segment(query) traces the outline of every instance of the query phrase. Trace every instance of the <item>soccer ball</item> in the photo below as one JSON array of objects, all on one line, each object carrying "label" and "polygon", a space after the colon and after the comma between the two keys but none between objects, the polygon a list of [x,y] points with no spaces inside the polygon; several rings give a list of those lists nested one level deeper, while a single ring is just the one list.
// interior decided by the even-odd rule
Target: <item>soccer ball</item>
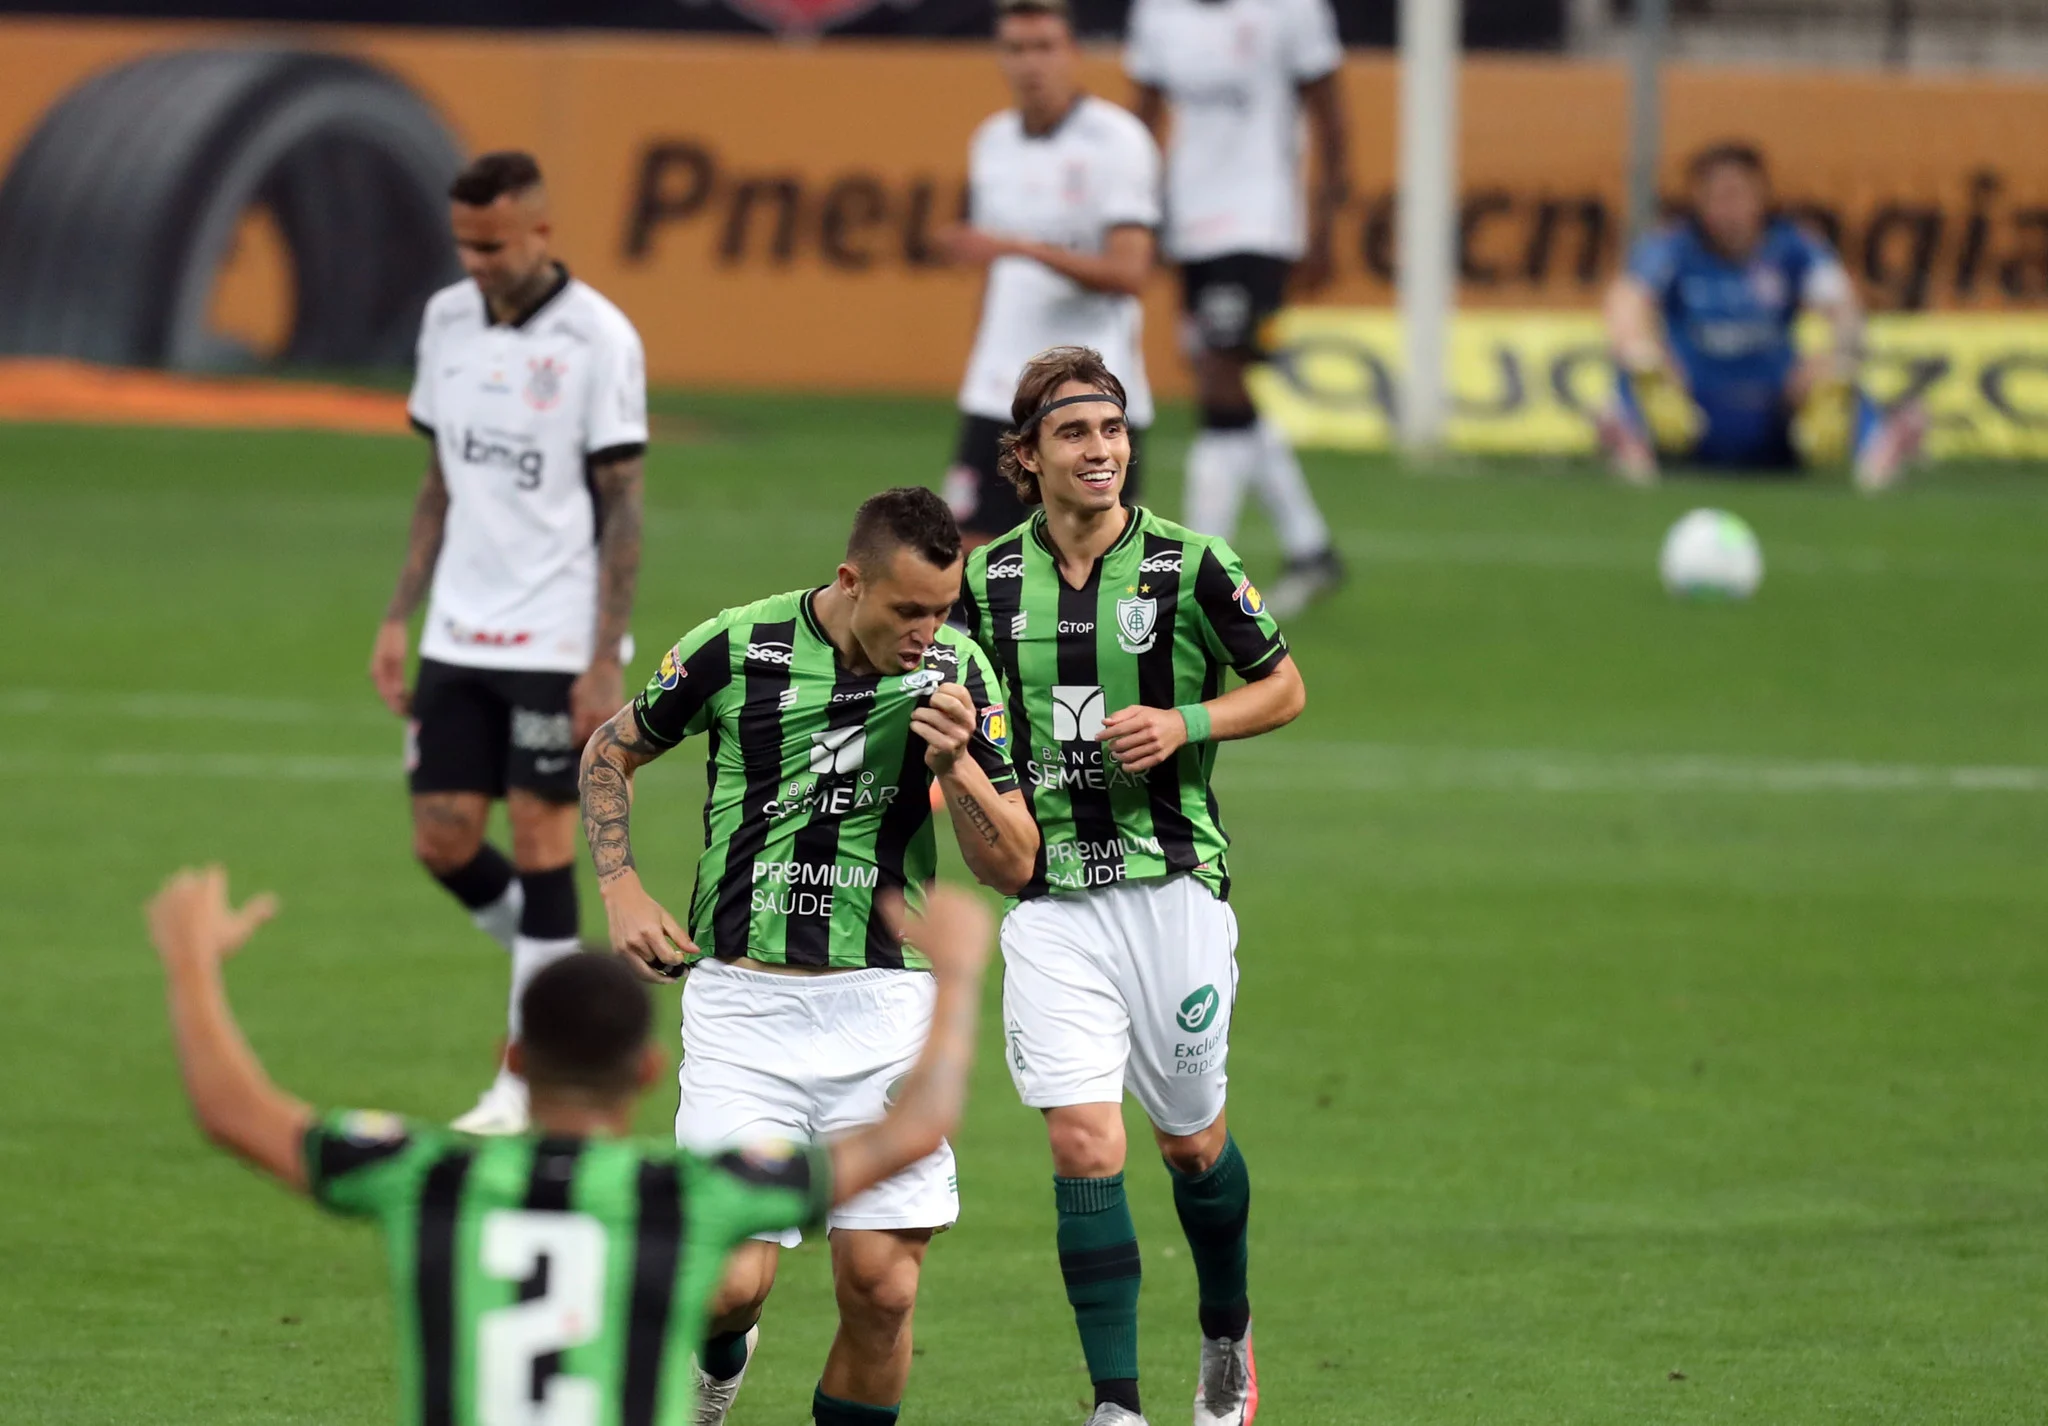
[{"label": "soccer ball", "polygon": [[1689,512],[1672,526],[1663,543],[1658,566],[1664,587],[1674,596],[1693,599],[1746,599],[1755,592],[1764,574],[1761,547],[1750,526],[1735,514],[1703,507]]}]

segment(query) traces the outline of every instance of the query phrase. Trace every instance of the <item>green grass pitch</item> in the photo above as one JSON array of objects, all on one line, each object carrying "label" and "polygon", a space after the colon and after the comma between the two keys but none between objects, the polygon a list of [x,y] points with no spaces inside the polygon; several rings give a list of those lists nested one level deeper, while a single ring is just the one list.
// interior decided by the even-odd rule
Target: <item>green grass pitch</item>
[{"label": "green grass pitch", "polygon": [[[2048,1290],[2048,484],[2031,468],[1947,470],[1889,500],[1856,500],[1840,482],[1618,490],[1581,468],[1466,462],[1428,473],[1352,456],[1310,459],[1356,581],[1291,629],[1311,700],[1297,726],[1221,756],[1244,943],[1231,1113],[1254,1177],[1253,1278],[1266,1423],[2039,1422]],[[409,859],[397,725],[380,711],[362,669],[397,560],[422,451],[405,438],[0,428],[0,921],[7,963],[0,1153],[0,1419],[39,1426],[366,1426],[389,1419],[394,1392],[385,1291],[373,1232],[329,1221],[201,1145],[180,1104],[138,903],[173,863],[217,856],[287,907],[230,975],[250,1036],[282,1083],[314,1099],[449,1116],[487,1079],[506,966]],[[937,403],[701,398],[667,403],[673,437],[652,452],[639,665],[714,608],[824,577],[857,498],[943,468],[952,417]],[[1078,1421],[1088,1387],[1054,1263],[1049,1169],[1036,1116],[1017,1104],[989,1033],[960,1147],[965,1218],[931,1253],[906,1422]],[[1142,1370],[1153,1421],[1185,1421],[1195,1359],[1191,1271],[1157,1161],[1138,1137],[1130,1172],[1146,1267]],[[832,1321],[822,1252],[789,1257],[735,1426],[805,1420]],[[1754,604],[1696,608],[1667,601],[1652,572],[1661,530],[1691,504],[1726,504],[1760,530],[1770,571]],[[673,907],[686,899],[702,775],[687,752],[648,773],[636,825],[643,869]],[[1171,418],[1152,444],[1161,486],[1174,488],[1187,426]],[[1262,529],[1243,542],[1254,572],[1273,569]],[[664,1131],[673,1090],[646,1105],[646,1129]]]}]

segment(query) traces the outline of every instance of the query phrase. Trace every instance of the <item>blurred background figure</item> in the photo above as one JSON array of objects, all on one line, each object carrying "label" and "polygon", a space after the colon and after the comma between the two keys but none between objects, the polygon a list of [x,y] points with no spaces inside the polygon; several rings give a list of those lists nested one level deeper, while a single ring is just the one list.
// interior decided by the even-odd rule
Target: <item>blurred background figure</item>
[{"label": "blurred background figure", "polygon": [[[1895,484],[1919,445],[1926,419],[1911,401],[1886,414],[1854,384],[1863,351],[1863,312],[1847,273],[1825,240],[1773,211],[1768,174],[1760,151],[1745,143],[1723,142],[1698,151],[1688,165],[1690,209],[1683,217],[1640,238],[1606,296],[1605,317],[1618,369],[1616,405],[1602,424],[1602,441],[1618,474],[1636,484],[1655,480],[1661,456],[1734,471],[1786,471],[1851,454],[1857,487],[1872,492]],[[1827,344],[1801,356],[1795,328],[1805,312],[1820,316],[1827,325]]]},{"label": "blurred background figure", "polygon": [[969,220],[942,234],[941,248],[955,264],[987,268],[978,331],[960,392],[961,432],[945,491],[969,551],[1023,522],[1028,513],[997,469],[1000,436],[1008,429],[1012,395],[1027,360],[1052,346],[1079,345],[1100,350],[1127,387],[1133,449],[1155,414],[1143,358],[1140,294],[1152,269],[1159,212],[1159,152],[1147,128],[1126,110],[1082,91],[1078,48],[1066,0],[997,0],[996,53],[1016,105],[989,118],[977,129],[969,148]]},{"label": "blurred background figure", "polygon": [[[1262,356],[1262,330],[1293,288],[1302,295],[1322,289],[1333,275],[1333,224],[1346,195],[1347,147],[1338,76],[1344,53],[1329,0],[1135,0],[1130,17],[1125,66],[1138,87],[1138,113],[1157,136],[1170,129],[1166,251],[1181,267],[1186,350],[1193,362],[1201,429],[1188,454],[1183,519],[1197,531],[1232,539],[1246,488],[1255,489],[1274,524],[1286,566],[1266,595],[1277,617],[1285,618],[1342,581],[1342,568],[1325,522],[1288,438],[1276,423],[1261,417],[1246,386],[1246,368]],[[1306,113],[1321,183],[1304,214],[1301,121]]]}]

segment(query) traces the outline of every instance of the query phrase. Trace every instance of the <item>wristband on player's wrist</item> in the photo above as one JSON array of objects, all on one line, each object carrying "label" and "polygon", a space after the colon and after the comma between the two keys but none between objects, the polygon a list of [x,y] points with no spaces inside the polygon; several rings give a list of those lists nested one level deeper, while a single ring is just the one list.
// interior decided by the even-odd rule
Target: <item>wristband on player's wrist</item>
[{"label": "wristband on player's wrist", "polygon": [[1207,707],[1199,702],[1178,706],[1175,710],[1183,717],[1189,743],[1205,743],[1211,739],[1211,716]]}]

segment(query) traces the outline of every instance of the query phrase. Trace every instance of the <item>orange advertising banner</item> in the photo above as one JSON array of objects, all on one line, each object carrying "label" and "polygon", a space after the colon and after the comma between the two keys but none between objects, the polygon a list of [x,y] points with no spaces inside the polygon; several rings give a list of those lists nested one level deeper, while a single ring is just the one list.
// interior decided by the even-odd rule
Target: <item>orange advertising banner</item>
[{"label": "orange advertising banner", "polygon": [[[0,23],[0,171],[19,165],[32,137],[94,76],[153,54],[257,47],[353,56],[405,87],[444,128],[452,151],[529,147],[549,174],[560,255],[635,319],[658,383],[704,386],[950,392],[968,354],[979,279],[937,263],[931,236],[960,211],[969,133],[1006,99],[990,53],[974,45],[848,42],[799,47],[764,41],[607,34],[551,35],[23,21]],[[1669,76],[1665,130],[1675,195],[1685,152],[1712,139],[1747,138],[1768,153],[1783,203],[1829,232],[1876,309],[2036,310],[2048,296],[2048,86],[2000,81],[1677,67]],[[1621,256],[1626,80],[1616,65],[1474,57],[1460,81],[1461,301],[1476,308],[1590,308]],[[1359,53],[1344,70],[1355,172],[1339,236],[1339,278],[1317,302],[1367,308],[1392,301],[1395,62]],[[266,221],[260,182],[242,222],[221,229],[219,265],[204,311],[223,336],[260,356],[280,352],[319,296],[292,248],[320,239],[305,219]],[[1160,386],[1178,390],[1176,292],[1163,272],[1147,297],[1149,359]],[[71,191],[121,183],[119,124],[101,152],[77,147]],[[1130,93],[1112,52],[1089,58],[1089,86],[1118,100]],[[243,157],[228,146],[190,181],[227,183]],[[373,225],[354,241],[366,254],[381,242]]]}]

